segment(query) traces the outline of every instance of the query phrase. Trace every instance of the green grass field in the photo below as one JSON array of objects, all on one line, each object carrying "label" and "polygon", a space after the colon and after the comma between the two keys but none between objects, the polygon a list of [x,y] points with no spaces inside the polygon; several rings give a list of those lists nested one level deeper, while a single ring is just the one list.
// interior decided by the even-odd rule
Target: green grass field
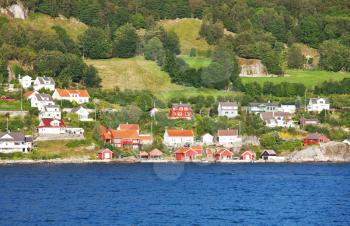
[{"label": "green grass field", "polygon": [[24,20],[15,19],[15,23],[21,24],[25,26],[29,26],[46,33],[55,34],[54,30],[50,28],[55,25],[58,25],[64,28],[72,39],[77,40],[78,36],[83,33],[84,33],[88,26],[74,19],[57,18],[53,18],[47,15],[36,13],[30,15],[28,19]]},{"label": "green grass field", "polygon": [[189,54],[191,49],[191,48],[195,48],[199,51],[197,52],[202,55],[206,53],[211,47],[206,41],[206,40],[200,37],[199,34],[200,29],[202,22],[203,21],[195,19],[191,19],[187,18],[189,19],[168,20],[164,20],[160,22],[164,27],[167,31],[174,31],[178,36],[180,40],[182,54]]},{"label": "green grass field", "polygon": [[262,85],[264,82],[269,81],[275,83],[287,82],[292,83],[303,83],[307,88],[311,88],[325,81],[331,80],[335,81],[339,81],[345,78],[350,78],[350,73],[338,73],[325,71],[309,70],[288,70],[286,73],[285,77],[261,78],[242,78],[243,83],[255,82],[255,81]]},{"label": "green grass field", "polygon": [[[20,101],[16,101],[10,102],[0,100],[0,110],[5,111],[16,111],[21,110],[21,106]],[[30,107],[28,102],[24,101],[23,102],[23,110],[28,110]]]},{"label": "green grass field", "polygon": [[201,68],[209,66],[210,62],[211,64],[211,59],[210,59],[206,57],[199,56],[195,57],[191,57],[187,55],[181,55],[180,58],[181,58],[192,68],[198,69]]}]

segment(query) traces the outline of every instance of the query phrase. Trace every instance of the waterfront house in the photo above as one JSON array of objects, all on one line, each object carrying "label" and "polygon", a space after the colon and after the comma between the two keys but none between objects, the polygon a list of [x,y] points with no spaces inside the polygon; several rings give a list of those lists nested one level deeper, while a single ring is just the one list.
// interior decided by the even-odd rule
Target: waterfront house
[{"label": "waterfront house", "polygon": [[30,101],[31,101],[31,107],[36,108],[38,108],[39,111],[43,111],[45,106],[54,105],[56,104],[51,96],[52,95],[47,94],[43,94],[37,93],[32,97]]},{"label": "waterfront house", "polygon": [[175,153],[175,159],[178,161],[192,161],[198,154],[195,150],[189,147],[185,147],[178,149]]},{"label": "waterfront house", "polygon": [[128,148],[135,149],[140,148],[144,145],[148,145],[153,143],[153,137],[152,135],[144,134],[144,135],[139,133],[139,128],[138,124],[136,129],[132,127],[125,127],[123,126],[128,124],[121,124],[116,130],[112,129],[108,129],[102,126],[101,127],[101,136],[102,140],[106,143],[109,143],[114,146],[120,148]]},{"label": "waterfront house", "polygon": [[218,116],[223,116],[229,118],[234,118],[238,116],[238,105],[236,103],[232,102],[219,102],[218,109]]},{"label": "waterfront house", "polygon": [[55,82],[53,78],[51,77],[38,77],[34,80],[33,85],[33,89],[36,91],[38,91],[42,89],[53,91],[55,90]]},{"label": "waterfront house", "polygon": [[201,146],[191,146],[192,149],[196,151],[198,155],[202,155],[204,151],[203,147]]},{"label": "waterfront house", "polygon": [[260,155],[261,159],[265,160],[269,160],[269,158],[272,158],[277,156],[276,152],[273,150],[264,150],[261,155],[261,157]]},{"label": "waterfront house", "polygon": [[213,145],[214,141],[214,136],[210,135],[212,134],[207,133],[205,134],[201,137],[201,141],[203,145]]},{"label": "waterfront house", "polygon": [[319,120],[317,119],[309,119],[301,118],[300,121],[300,125],[303,127],[311,125],[317,125],[319,124]]},{"label": "waterfront house", "polygon": [[60,107],[57,105],[48,105],[43,107],[42,111],[39,112],[39,119],[47,118],[52,119],[61,119],[61,114]]},{"label": "waterfront house", "polygon": [[3,133],[5,132],[0,132],[0,153],[8,153],[21,152],[26,153],[31,151],[33,146],[33,141],[32,137],[28,136],[25,136],[24,134],[17,132],[9,132]]},{"label": "waterfront house", "polygon": [[189,120],[192,119],[193,113],[190,104],[185,104],[182,103],[178,104],[172,104],[172,106],[168,114],[168,118],[171,119],[185,119]]},{"label": "waterfront house", "polygon": [[229,150],[225,148],[221,148],[223,149],[220,149],[216,152],[215,157],[216,160],[219,161],[224,160],[228,160],[232,159],[233,153]]},{"label": "waterfront house", "polygon": [[50,135],[61,135],[66,133],[66,128],[67,128],[63,120],[62,119],[46,118],[42,118],[38,127],[37,127],[39,135],[41,136]]},{"label": "waterfront house", "polygon": [[234,144],[241,143],[242,140],[238,133],[238,130],[234,129],[227,129],[225,130],[218,130],[217,137],[218,135],[218,141],[219,145],[221,145],[225,147],[232,147]]},{"label": "waterfront house", "polygon": [[85,108],[81,106],[79,107],[73,108],[71,112],[77,115],[79,119],[79,121],[89,121],[93,120],[89,118],[89,111]]},{"label": "waterfront house", "polygon": [[317,145],[321,143],[325,143],[329,142],[329,138],[326,136],[322,134],[316,133],[312,133],[308,135],[304,140],[304,145]]},{"label": "waterfront house", "polygon": [[26,75],[19,79],[19,82],[24,89],[27,89],[31,87],[32,83],[32,78],[30,76]]},{"label": "waterfront house", "polygon": [[161,159],[163,155],[163,153],[158,149],[153,149],[149,154],[149,158],[154,160]]},{"label": "waterfront house", "polygon": [[53,99],[58,100],[68,101],[73,102],[73,101],[77,103],[77,104],[81,104],[88,103],[90,97],[87,90],[69,89],[56,89],[53,95]]},{"label": "waterfront house", "polygon": [[260,117],[264,122],[266,126],[272,128],[277,127],[281,127],[288,128],[295,127],[294,121],[292,120],[292,116],[290,113],[282,112],[264,112],[260,114]]},{"label": "waterfront house", "polygon": [[312,112],[318,112],[318,113],[324,110],[330,110],[330,102],[328,98],[311,98],[307,107],[307,111]]},{"label": "waterfront house", "polygon": [[98,153],[98,158],[102,160],[111,160],[113,157],[113,152],[109,149],[104,149],[104,150]]},{"label": "waterfront house", "polygon": [[142,150],[139,154],[140,159],[148,159],[149,158],[149,154],[147,152],[143,151]]},{"label": "waterfront house", "polygon": [[251,161],[255,160],[255,153],[249,150],[245,151],[241,156],[241,159],[245,161]]},{"label": "waterfront house", "polygon": [[192,130],[188,130],[180,129],[182,130],[170,129],[166,129],[164,136],[163,142],[166,146],[173,147],[178,147],[188,145],[192,145],[194,142],[194,134]]},{"label": "waterfront house", "polygon": [[264,112],[274,112],[281,111],[281,109],[278,103],[273,103],[270,102],[266,103],[250,103],[248,107],[248,111],[251,113],[258,114]]}]

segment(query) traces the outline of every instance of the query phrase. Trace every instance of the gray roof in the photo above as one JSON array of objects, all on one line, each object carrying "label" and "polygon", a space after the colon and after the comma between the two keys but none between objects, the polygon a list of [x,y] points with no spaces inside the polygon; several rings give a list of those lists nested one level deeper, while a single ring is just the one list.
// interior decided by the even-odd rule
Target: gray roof
[{"label": "gray roof", "polygon": [[51,85],[55,85],[55,82],[52,77],[37,77],[37,78],[39,82],[39,83],[44,85],[47,84]]},{"label": "gray roof", "polygon": [[188,107],[186,108],[191,109],[191,104],[187,104],[181,103],[178,104],[177,102],[176,104],[172,104],[172,107],[178,109],[180,107]]},{"label": "gray roof", "polygon": [[[17,141],[24,142],[26,140],[25,135],[19,132],[14,132],[6,133],[0,132],[0,141]],[[13,138],[1,138],[6,135],[7,135],[8,135],[12,137]]]},{"label": "gray roof", "polygon": [[309,134],[307,137],[307,139],[316,140],[320,139],[320,137],[324,135],[317,133],[311,133],[313,134]]},{"label": "gray roof", "polygon": [[219,106],[224,107],[237,107],[237,103],[233,102],[219,102]]},{"label": "gray roof", "polygon": [[276,152],[273,150],[264,150],[262,154],[266,153],[265,152],[269,155],[276,155]]},{"label": "gray roof", "polygon": [[71,112],[74,113],[78,112],[81,108],[82,109],[86,111],[88,111],[83,107],[76,107],[72,109]]},{"label": "gray roof", "polygon": [[329,104],[330,103],[328,98],[310,98],[310,103],[315,104],[317,104],[317,101],[320,99],[324,99],[326,104]]},{"label": "gray roof", "polygon": [[268,103],[270,102],[266,103],[257,103],[253,102],[255,103],[249,103],[249,106],[252,107],[267,106],[274,106],[278,107],[280,105],[277,103]]},{"label": "gray roof", "polygon": [[36,97],[38,101],[53,101],[53,97],[52,99],[51,95],[47,94],[35,94]]},{"label": "gray roof", "polygon": [[275,119],[277,117],[283,117],[285,119],[289,119],[291,118],[291,114],[286,112],[263,112],[261,113],[260,114],[262,119],[264,120],[268,120]]}]

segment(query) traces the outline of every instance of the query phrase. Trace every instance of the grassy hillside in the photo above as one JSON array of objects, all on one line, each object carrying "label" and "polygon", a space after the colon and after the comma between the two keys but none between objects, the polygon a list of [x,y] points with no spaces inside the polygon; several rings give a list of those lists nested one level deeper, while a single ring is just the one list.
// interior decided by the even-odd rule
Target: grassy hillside
[{"label": "grassy hillside", "polygon": [[87,25],[78,21],[74,19],[57,18],[53,18],[43,14],[31,14],[28,19],[24,20],[15,20],[16,23],[18,23],[22,24],[26,26],[30,26],[36,29],[40,30],[44,32],[49,32],[54,34],[54,32],[51,28],[52,26],[57,25],[61,26],[62,27],[66,30],[70,37],[74,39],[75,40],[77,40],[78,36],[84,32],[87,28]]},{"label": "grassy hillside", "polygon": [[191,57],[187,55],[182,55],[180,56],[190,67],[198,69],[201,68],[209,66],[210,62],[211,64],[211,59],[206,57],[196,56],[198,57]]},{"label": "grassy hillside", "polygon": [[212,47],[206,42],[206,40],[200,37],[199,34],[200,29],[202,22],[201,20],[193,19],[179,19],[177,20],[164,20],[160,22],[164,27],[167,31],[174,31],[179,37],[181,45],[181,49],[183,54],[189,54],[191,48],[195,48],[197,49],[199,54],[203,54]]},{"label": "grassy hillside", "polygon": [[267,81],[269,81],[275,83],[287,82],[294,83],[303,83],[306,87],[310,88],[325,81],[332,80],[337,81],[341,80],[345,78],[350,78],[350,73],[339,73],[323,71],[311,70],[288,70],[286,73],[285,77],[263,78],[241,78],[244,83],[250,82],[254,82],[255,81],[261,84],[262,84]]}]

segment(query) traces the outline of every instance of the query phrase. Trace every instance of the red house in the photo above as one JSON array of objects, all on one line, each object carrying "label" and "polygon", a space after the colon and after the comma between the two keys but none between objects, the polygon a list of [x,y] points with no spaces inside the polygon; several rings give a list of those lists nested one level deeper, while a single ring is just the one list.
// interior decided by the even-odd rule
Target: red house
[{"label": "red house", "polygon": [[202,146],[192,146],[191,148],[196,151],[198,155],[202,155],[204,150]]},{"label": "red house", "polygon": [[248,150],[244,152],[241,156],[242,160],[247,161],[251,161],[255,159],[255,153],[251,152],[253,151]]},{"label": "red house", "polygon": [[191,148],[187,148],[186,147],[178,149],[175,153],[175,159],[178,161],[191,161],[199,154],[196,151]]},{"label": "red house", "polygon": [[185,104],[179,103],[181,104],[173,104],[172,107],[169,112],[168,117],[170,119],[184,119],[191,120],[193,115],[193,113],[191,109],[191,105],[189,104]]},{"label": "red house", "polygon": [[313,134],[309,134],[304,140],[304,145],[317,145],[321,143],[326,143],[330,141],[328,137],[322,134],[316,133],[311,133]]},{"label": "red house", "polygon": [[113,153],[112,151],[108,149],[104,149],[104,150],[98,153],[98,158],[102,160],[111,160],[113,157]]},{"label": "red house", "polygon": [[233,154],[230,150],[223,148],[221,149],[215,154],[215,158],[217,161],[221,160],[225,160],[232,159]]}]

